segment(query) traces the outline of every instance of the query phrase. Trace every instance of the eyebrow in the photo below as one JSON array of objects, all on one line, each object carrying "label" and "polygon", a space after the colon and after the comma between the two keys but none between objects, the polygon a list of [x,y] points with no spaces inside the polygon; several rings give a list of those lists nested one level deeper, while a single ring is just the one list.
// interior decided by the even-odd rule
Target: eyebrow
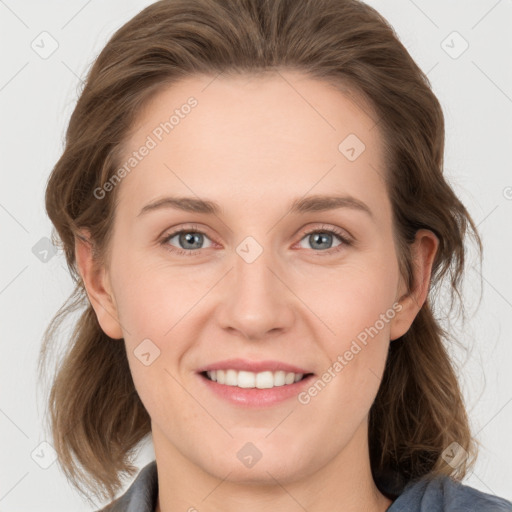
[{"label": "eyebrow", "polygon": [[[289,212],[293,214],[327,211],[342,208],[348,208],[364,212],[374,219],[372,211],[365,203],[351,196],[321,195],[307,196],[309,197],[295,199],[290,205]],[[222,213],[222,208],[217,202],[209,200],[191,197],[172,197],[168,196],[156,200],[144,206],[136,217],[139,217],[149,212],[165,208],[173,208],[188,212],[218,215]]]}]

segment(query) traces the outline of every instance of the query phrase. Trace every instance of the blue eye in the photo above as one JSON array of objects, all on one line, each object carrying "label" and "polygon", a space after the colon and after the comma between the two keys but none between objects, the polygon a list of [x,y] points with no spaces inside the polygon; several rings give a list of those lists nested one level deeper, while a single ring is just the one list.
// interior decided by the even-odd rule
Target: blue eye
[{"label": "blue eye", "polygon": [[[161,243],[166,249],[177,254],[189,256],[201,254],[201,249],[211,248],[213,244],[210,239],[205,233],[194,227],[187,229],[182,229],[173,232],[165,236]],[[353,244],[350,238],[343,232],[332,227],[326,228],[321,227],[305,232],[300,241],[302,247],[307,248],[302,245],[302,241],[307,239],[309,244],[313,248],[315,253],[324,253],[321,255],[327,255],[341,250]],[[333,239],[338,239],[338,244],[333,246]],[[205,240],[210,240],[209,245],[203,246]],[[170,243],[173,239],[177,239],[174,243]]]},{"label": "blue eye", "polygon": [[[202,247],[205,238],[209,239],[205,234],[199,231],[187,229],[182,229],[166,236],[162,242],[162,244],[167,246],[170,250],[175,251],[179,254],[184,255],[191,255],[198,254],[198,250],[212,246]],[[173,238],[177,238],[178,247],[175,247],[169,243]]]},{"label": "blue eye", "polygon": [[343,240],[337,234],[332,231],[322,230],[324,231],[314,231],[306,235],[302,240],[307,240],[310,245],[314,248],[316,244],[316,248],[323,251],[332,248],[333,239],[337,238],[339,242],[336,247],[343,244]]},{"label": "blue eye", "polygon": [[[326,256],[331,255],[353,245],[353,240],[347,233],[332,226],[322,226],[318,228],[311,229],[306,232],[301,240],[307,240],[310,245],[319,250],[314,250],[315,255],[322,256]],[[333,247],[332,242],[333,238],[338,239],[339,243]]]}]

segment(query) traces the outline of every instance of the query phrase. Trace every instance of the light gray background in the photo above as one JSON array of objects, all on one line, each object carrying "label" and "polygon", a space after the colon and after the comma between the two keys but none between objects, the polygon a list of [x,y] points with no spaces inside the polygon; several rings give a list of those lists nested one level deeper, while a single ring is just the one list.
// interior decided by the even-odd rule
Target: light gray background
[{"label": "light gray background", "polygon": [[[0,0],[0,29],[2,64],[0,71],[1,153],[0,221],[2,240],[0,276],[0,309],[2,334],[0,416],[0,512],[95,510],[69,486],[53,457],[40,421],[44,407],[36,391],[36,360],[43,330],[72,289],[63,254],[48,254],[44,263],[44,238],[50,236],[51,225],[44,212],[43,195],[46,181],[63,148],[64,130],[75,102],[80,79],[113,32],[151,1],[131,0],[47,2]],[[470,270],[467,290],[471,316],[464,329],[463,342],[470,347],[469,355],[454,352],[461,364],[461,382],[467,401],[473,428],[483,446],[476,468],[465,482],[479,489],[512,499],[512,442],[509,432],[512,421],[512,339],[512,274],[510,270],[512,203],[512,179],[510,151],[512,143],[512,0],[451,1],[437,0],[371,0],[371,4],[389,20],[416,61],[426,72],[443,106],[446,119],[446,173],[478,225],[484,242],[483,287],[480,291],[478,270]],[[145,446],[136,462],[141,467],[153,458],[152,445]],[[53,54],[43,59],[38,53],[51,50],[54,43],[59,45]],[[466,40],[469,47],[460,56]],[[476,309],[482,291],[480,309]]]}]

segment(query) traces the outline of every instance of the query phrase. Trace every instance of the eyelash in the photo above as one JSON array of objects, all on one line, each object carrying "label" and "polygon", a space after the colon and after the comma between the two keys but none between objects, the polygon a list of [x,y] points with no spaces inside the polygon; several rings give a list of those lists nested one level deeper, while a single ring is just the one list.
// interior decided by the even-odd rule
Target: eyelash
[{"label": "eyelash", "polygon": [[[307,236],[316,233],[326,233],[334,235],[340,240],[341,244],[333,248],[319,251],[312,251],[321,256],[330,255],[344,249],[344,247],[353,245],[353,241],[346,236],[343,232],[335,228],[331,227],[326,228],[321,227],[319,228],[313,228],[308,230],[303,233],[300,241]],[[208,235],[197,227],[192,225],[192,226],[175,231],[165,235],[160,244],[167,250],[175,254],[186,256],[193,256],[200,255],[201,249],[189,250],[185,250],[171,246],[168,242],[175,236],[182,233],[191,233],[202,234],[209,238]]]}]

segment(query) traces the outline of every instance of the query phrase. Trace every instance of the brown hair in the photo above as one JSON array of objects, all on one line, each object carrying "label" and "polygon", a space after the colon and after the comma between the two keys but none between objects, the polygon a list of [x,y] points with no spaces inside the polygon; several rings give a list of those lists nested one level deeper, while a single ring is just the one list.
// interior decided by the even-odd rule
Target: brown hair
[{"label": "brown hair", "polygon": [[[406,334],[391,344],[382,383],[370,412],[369,439],[373,475],[394,471],[404,482],[426,475],[450,474],[460,480],[474,462],[477,442],[472,438],[461,391],[445,345],[449,338],[430,308],[437,286],[446,281],[453,301],[459,294],[465,259],[464,239],[471,233],[481,252],[481,243],[471,217],[443,177],[444,121],[442,110],[425,74],[415,63],[386,20],[372,8],[356,0],[161,0],[147,7],[114,34],[92,66],[68,125],[64,151],[48,179],[45,208],[59,235],[53,242],[62,247],[76,288],[49,325],[41,348],[40,369],[46,368],[59,325],[74,311],[81,310],[62,358],[57,364],[49,397],[49,424],[62,469],[79,491],[87,488],[96,496],[113,498],[122,485],[120,476],[135,474],[130,457],[150,430],[150,419],[134,388],[123,341],[110,339],[101,329],[76,267],[74,248],[80,228],[88,228],[99,265],[108,265],[109,239],[114,221],[117,188],[100,200],[92,192],[103,186],[116,171],[123,143],[142,108],[155,93],[182,78],[196,74],[252,73],[289,68],[366,98],[386,146],[386,179],[393,210],[394,229],[402,273],[412,286],[410,244],[421,227],[435,232],[439,240],[428,298]],[[441,453],[455,440],[469,455],[455,469],[444,462]]]}]

